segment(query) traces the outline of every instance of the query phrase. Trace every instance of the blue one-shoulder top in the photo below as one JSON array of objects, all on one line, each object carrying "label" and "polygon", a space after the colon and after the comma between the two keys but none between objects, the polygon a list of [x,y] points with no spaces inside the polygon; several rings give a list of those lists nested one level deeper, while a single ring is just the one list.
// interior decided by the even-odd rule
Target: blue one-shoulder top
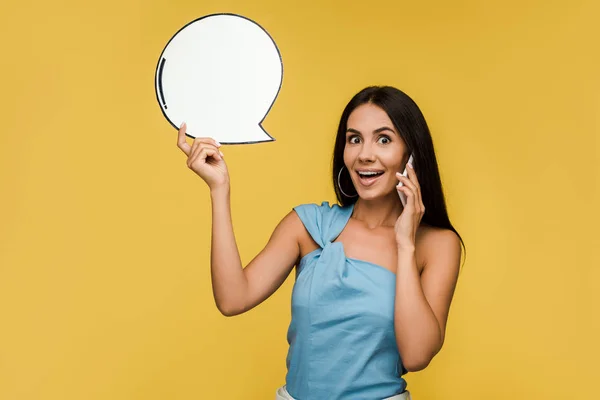
[{"label": "blue one-shoulder top", "polygon": [[294,208],[311,237],[320,246],[302,258],[297,268],[296,279],[292,294],[292,317],[287,336],[289,347],[287,362],[286,386],[290,395],[297,400],[316,400],[383,399],[405,391],[407,385],[402,376],[405,372],[396,342],[394,327],[395,274],[384,267],[365,261],[346,257],[342,242],[334,242],[350,219],[354,206],[341,207],[324,202],[320,205],[314,204],[305,204]]}]

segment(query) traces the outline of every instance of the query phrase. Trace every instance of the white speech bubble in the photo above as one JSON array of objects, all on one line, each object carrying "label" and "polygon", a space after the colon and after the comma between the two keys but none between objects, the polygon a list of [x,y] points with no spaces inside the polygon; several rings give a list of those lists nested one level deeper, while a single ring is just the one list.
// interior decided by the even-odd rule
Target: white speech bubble
[{"label": "white speech bubble", "polygon": [[159,59],[156,71],[155,84],[157,99],[167,120],[177,129],[185,121],[187,125],[187,135],[191,137],[211,137],[223,144],[267,142],[275,140],[263,128],[261,124],[272,106],[280,90],[283,74],[283,66],[279,51],[273,39],[261,26],[245,17],[233,14],[213,14],[194,20],[182,28],[168,42]]}]

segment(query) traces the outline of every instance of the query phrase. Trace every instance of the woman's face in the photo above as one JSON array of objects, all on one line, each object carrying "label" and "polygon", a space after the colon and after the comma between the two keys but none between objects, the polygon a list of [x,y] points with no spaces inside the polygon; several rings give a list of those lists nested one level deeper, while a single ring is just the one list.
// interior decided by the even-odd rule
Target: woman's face
[{"label": "woman's face", "polygon": [[408,158],[405,144],[385,111],[376,105],[366,103],[354,109],[348,118],[344,154],[344,163],[350,174],[353,183],[361,199],[370,200],[386,196],[395,191],[398,180],[394,173],[401,172]]}]

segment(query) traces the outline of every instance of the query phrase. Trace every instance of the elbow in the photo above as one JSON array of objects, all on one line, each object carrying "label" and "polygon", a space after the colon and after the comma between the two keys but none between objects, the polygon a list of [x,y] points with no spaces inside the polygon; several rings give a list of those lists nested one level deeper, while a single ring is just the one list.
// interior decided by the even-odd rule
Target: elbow
[{"label": "elbow", "polygon": [[232,317],[240,314],[244,311],[237,307],[233,306],[233,305],[220,302],[216,302],[216,306],[220,313],[224,316],[228,317]]},{"label": "elbow", "polygon": [[413,343],[411,347],[407,348],[403,348],[398,342],[398,348],[400,351],[402,364],[407,372],[416,372],[425,369],[430,363],[434,357],[438,354],[442,347],[444,342],[444,338],[442,335],[435,343],[431,343],[428,345],[422,342],[418,343]]},{"label": "elbow", "polygon": [[230,307],[222,306],[217,305],[217,309],[218,309],[220,313],[226,317],[234,317],[237,315],[239,315],[244,312],[244,311],[234,307]]},{"label": "elbow", "polygon": [[402,363],[405,369],[409,372],[415,372],[420,371],[426,368],[429,364],[431,360],[430,358],[426,358],[422,357],[421,358],[413,357],[402,359]]},{"label": "elbow", "polygon": [[244,313],[249,310],[244,306],[238,304],[232,303],[228,303],[215,301],[215,304],[220,313],[226,317],[234,317]]},{"label": "elbow", "polygon": [[236,310],[221,307],[217,307],[221,314],[226,317],[232,317],[237,315],[241,313],[234,311]]},{"label": "elbow", "polygon": [[404,368],[409,372],[415,372],[420,371],[426,368],[430,364],[432,360],[441,348],[441,346],[432,351],[428,351],[424,350],[420,352],[409,352],[402,357],[401,357]]}]

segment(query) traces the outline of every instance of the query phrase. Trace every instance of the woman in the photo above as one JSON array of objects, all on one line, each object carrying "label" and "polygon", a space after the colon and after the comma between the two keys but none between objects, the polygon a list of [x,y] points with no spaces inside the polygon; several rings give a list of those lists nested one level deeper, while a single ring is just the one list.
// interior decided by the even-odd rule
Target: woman
[{"label": "woman", "polygon": [[[432,140],[425,120],[417,105],[404,93],[392,87],[368,87],[354,96],[343,111],[336,138],[333,160],[333,181],[339,204],[306,204],[295,207],[278,224],[265,248],[244,269],[241,264],[231,221],[228,174],[219,143],[209,138],[197,138],[191,146],[185,140],[185,123],[178,133],[178,145],[188,157],[187,165],[209,185],[212,203],[211,273],[216,306],[224,315],[231,316],[247,311],[264,301],[281,285],[296,265],[296,277],[292,297],[292,320],[289,328],[286,384],[277,390],[276,399],[411,399],[403,374],[424,369],[442,347],[449,310],[459,272],[462,240],[449,221]],[[414,164],[406,164],[412,153]],[[406,206],[399,198],[404,194]],[[400,174],[406,168],[407,176]]]}]

